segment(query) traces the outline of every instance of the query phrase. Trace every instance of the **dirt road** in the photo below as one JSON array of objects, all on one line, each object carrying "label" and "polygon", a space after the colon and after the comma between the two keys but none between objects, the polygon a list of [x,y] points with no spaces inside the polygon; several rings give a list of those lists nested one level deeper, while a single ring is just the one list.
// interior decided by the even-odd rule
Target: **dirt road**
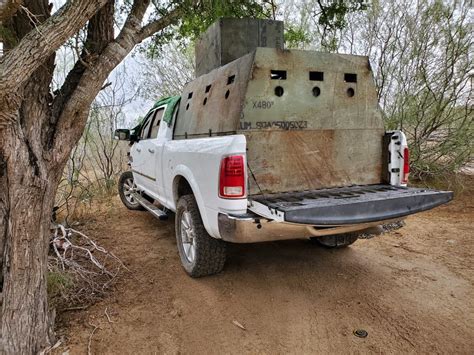
[{"label": "dirt road", "polygon": [[[458,353],[474,353],[474,239],[473,224],[474,208],[471,194],[447,206],[409,218],[405,228],[370,240],[360,240],[346,250],[328,250],[304,241],[279,242],[249,245],[231,245],[225,271],[217,276],[200,279],[190,279],[181,268],[175,245],[173,221],[161,222],[144,212],[127,211],[117,200],[112,212],[100,217],[90,233],[125,261],[132,272],[119,283],[117,290],[106,299],[85,311],[67,314],[66,345],[71,354],[86,354],[89,340],[92,354],[149,354],[298,353]],[[369,332],[365,339],[354,336],[353,331],[360,328]],[[99,326],[91,337],[93,326]],[[241,329],[235,322],[246,328]]]}]

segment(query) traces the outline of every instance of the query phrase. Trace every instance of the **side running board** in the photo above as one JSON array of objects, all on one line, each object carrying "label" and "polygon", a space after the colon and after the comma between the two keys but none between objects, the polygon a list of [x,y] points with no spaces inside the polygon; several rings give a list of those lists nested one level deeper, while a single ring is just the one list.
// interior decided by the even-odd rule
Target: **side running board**
[{"label": "side running board", "polygon": [[131,194],[133,195],[133,196],[138,202],[141,205],[152,214],[157,218],[161,220],[166,220],[168,219],[168,215],[165,210],[159,208],[152,203],[147,200],[140,194],[136,192],[135,192]]}]

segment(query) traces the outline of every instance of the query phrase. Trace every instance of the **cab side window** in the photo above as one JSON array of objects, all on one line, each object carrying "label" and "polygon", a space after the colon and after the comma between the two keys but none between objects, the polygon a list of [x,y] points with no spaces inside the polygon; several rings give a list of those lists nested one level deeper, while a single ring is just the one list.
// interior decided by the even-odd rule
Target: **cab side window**
[{"label": "cab side window", "polygon": [[144,125],[143,126],[140,133],[140,140],[148,139],[148,137],[150,132],[150,128],[155,111],[153,111],[147,116],[146,116]]},{"label": "cab side window", "polygon": [[160,108],[162,109],[157,110],[154,116],[153,121],[151,126],[149,138],[152,139],[153,139],[157,138],[159,127],[162,117],[164,113],[164,108]]},{"label": "cab side window", "polygon": [[164,112],[164,108],[160,108],[151,112],[145,119],[145,123],[144,124],[140,134],[140,140],[151,139],[157,138],[160,123]]}]

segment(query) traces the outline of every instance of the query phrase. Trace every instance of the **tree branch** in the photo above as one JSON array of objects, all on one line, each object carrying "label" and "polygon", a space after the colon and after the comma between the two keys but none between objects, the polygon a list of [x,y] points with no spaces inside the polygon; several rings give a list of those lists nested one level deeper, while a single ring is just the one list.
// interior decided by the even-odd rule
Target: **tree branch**
[{"label": "tree branch", "polygon": [[56,122],[65,106],[79,83],[82,76],[87,68],[90,68],[106,47],[114,38],[113,28],[114,20],[114,0],[107,0],[107,4],[100,9],[89,21],[87,29],[87,37],[82,52],[79,57],[73,68],[68,74],[61,88],[55,93],[57,94],[52,104],[52,121],[48,128],[48,131],[43,139],[44,143],[48,148],[51,145],[56,127]]},{"label": "tree branch", "polygon": [[150,2],[149,0],[135,0],[131,10],[120,33],[117,38],[109,43],[100,56],[91,67],[86,69],[74,91],[65,106],[58,121],[56,135],[54,138],[54,144],[53,151],[56,155],[55,160],[62,160],[67,159],[68,154],[64,150],[63,143],[69,141],[78,141],[85,125],[89,108],[92,102],[102,87],[104,82],[110,73],[131,51],[140,42],[152,34],[165,28],[177,20],[181,12],[180,7],[173,10],[159,19],[141,28],[141,23]]},{"label": "tree branch", "polygon": [[182,7],[178,7],[167,14],[167,15],[149,23],[146,25],[139,31],[138,36],[139,42],[140,42],[149,37],[155,33],[165,28],[174,22],[182,15],[183,9]]},{"label": "tree branch", "polygon": [[[9,101],[9,97],[15,97],[18,91],[30,77],[34,71],[44,63],[61,45],[84,25],[108,0],[70,0],[52,16],[21,39],[20,43],[2,57],[0,59],[0,103],[5,103]],[[13,120],[11,112],[17,108],[15,104],[7,106],[7,112],[0,112],[0,127],[7,120]]]}]

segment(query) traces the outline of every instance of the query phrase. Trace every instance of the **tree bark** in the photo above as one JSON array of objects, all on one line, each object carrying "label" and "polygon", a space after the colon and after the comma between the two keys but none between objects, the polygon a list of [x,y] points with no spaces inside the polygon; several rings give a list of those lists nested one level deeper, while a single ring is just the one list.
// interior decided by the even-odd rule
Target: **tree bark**
[{"label": "tree bark", "polygon": [[1,199],[5,207],[6,233],[4,256],[4,276],[2,322],[3,351],[8,354],[29,354],[38,352],[51,344],[53,319],[48,312],[47,297],[47,257],[49,241],[50,216],[54,201],[55,190],[61,174],[60,167],[52,170],[41,157],[36,157],[31,151],[30,145],[19,124],[8,128],[0,149],[0,155],[6,163],[3,167],[3,178],[7,180],[6,190],[2,191]]},{"label": "tree bark", "polygon": [[[54,316],[50,315],[47,302],[47,256],[49,241],[49,227],[50,215],[54,201],[55,188],[61,172],[51,167],[42,145],[42,132],[44,124],[50,120],[50,86],[54,69],[54,51],[29,77],[17,91],[17,95],[28,98],[21,101],[15,112],[15,119],[12,124],[3,128],[0,144],[0,159],[3,163],[0,173],[0,182],[4,187],[0,193],[0,230],[4,234],[2,240],[4,241],[3,262],[2,343],[4,353],[9,354],[26,354],[38,352],[51,344]],[[5,25],[19,38],[25,38],[34,26],[25,11],[21,11]],[[26,0],[25,4],[30,12],[45,21],[49,16],[50,7],[47,0]],[[15,44],[6,43],[7,49]]]},{"label": "tree bark", "polygon": [[[16,111],[21,102],[21,96],[18,92],[31,75],[69,38],[79,30],[108,0],[70,0],[50,18],[48,5],[48,13],[31,11],[38,23],[34,24],[34,30],[14,40],[19,40],[19,44],[9,43],[11,48],[0,60],[0,116],[0,128],[7,125],[17,118]],[[36,5],[33,1],[25,1],[25,8],[30,9]],[[41,5],[44,1],[38,1]]]},{"label": "tree bark", "polygon": [[[131,51],[135,45],[151,34],[168,26],[179,17],[178,9],[142,28],[141,23],[151,0],[135,0],[131,10],[119,35],[113,39],[114,0],[99,0],[100,4],[108,3],[89,20],[86,49],[54,99],[49,90],[54,67],[54,52],[59,41],[56,36],[52,44],[44,43],[45,48],[38,54],[36,45],[30,41],[32,24],[20,11],[9,26],[22,38],[31,42],[25,48],[35,47],[31,55],[41,58],[35,65],[36,69],[31,71],[32,57],[26,61],[27,80],[21,75],[16,82],[3,76],[6,72],[15,73],[17,69],[10,67],[15,64],[10,60],[0,59],[0,253],[3,246],[3,275],[2,334],[3,353],[28,354],[37,353],[51,344],[54,317],[49,313],[47,301],[47,256],[49,247],[50,219],[56,191],[61,175],[71,151],[81,136],[86,123],[90,106],[109,74]],[[25,6],[35,14],[43,14],[46,19],[50,14],[45,12],[48,4],[48,0],[24,0]],[[4,88],[16,88],[13,94]],[[66,24],[73,19],[62,17]],[[1,106],[6,97],[9,104]],[[65,30],[72,34],[70,26]],[[84,0],[78,4],[91,3]],[[39,26],[44,32],[48,28]],[[75,4],[79,1],[70,0]],[[17,50],[16,46],[10,53]]]}]

